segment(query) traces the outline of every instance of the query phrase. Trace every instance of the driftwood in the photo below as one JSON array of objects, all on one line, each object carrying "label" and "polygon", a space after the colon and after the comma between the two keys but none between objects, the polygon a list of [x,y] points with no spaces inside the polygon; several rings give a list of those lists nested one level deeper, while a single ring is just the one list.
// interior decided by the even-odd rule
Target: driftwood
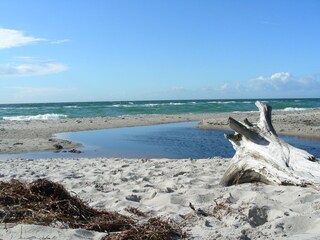
[{"label": "driftwood", "polygon": [[272,125],[271,116],[272,108],[264,103],[257,101],[256,104],[260,112],[260,117],[258,122],[254,124],[245,119],[243,123],[237,121],[230,117],[229,122],[229,127],[237,133],[224,136],[232,143],[236,152],[229,165],[221,181],[221,185],[229,186],[235,184],[250,182],[261,182],[274,185],[294,185],[298,186],[319,188],[320,184],[320,165],[315,157],[307,152],[290,145],[280,138],[278,136]]}]

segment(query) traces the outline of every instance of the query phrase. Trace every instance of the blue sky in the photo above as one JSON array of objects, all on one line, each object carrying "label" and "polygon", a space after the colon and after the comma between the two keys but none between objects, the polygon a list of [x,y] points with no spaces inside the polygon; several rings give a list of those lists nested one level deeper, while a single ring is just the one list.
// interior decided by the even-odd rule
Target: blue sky
[{"label": "blue sky", "polygon": [[38,1],[34,0],[5,0],[0,2],[0,103],[131,100],[187,99],[248,98],[281,98],[320,97],[320,1],[288,1],[222,1],[156,0],[152,1],[126,0],[97,0],[93,1],[77,0]]}]

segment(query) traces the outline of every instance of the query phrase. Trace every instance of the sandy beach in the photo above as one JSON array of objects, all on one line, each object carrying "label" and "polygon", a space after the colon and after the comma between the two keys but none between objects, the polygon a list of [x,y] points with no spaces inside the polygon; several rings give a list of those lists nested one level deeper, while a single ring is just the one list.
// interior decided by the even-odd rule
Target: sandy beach
[{"label": "sandy beach", "polygon": [[[320,195],[317,190],[291,186],[272,186],[256,183],[245,184],[228,187],[222,187],[219,182],[225,170],[229,160],[219,158],[192,160],[156,159],[114,159],[99,158],[95,159],[49,159],[27,160],[18,159],[0,162],[0,180],[5,181],[16,179],[29,182],[39,178],[45,178],[63,184],[67,190],[75,194],[95,208],[107,209],[129,215],[124,209],[128,207],[135,207],[150,216],[159,216],[165,219],[170,218],[176,221],[188,235],[188,239],[319,239],[320,233]],[[70,229],[66,230],[26,225],[12,226],[5,228],[3,223],[0,232],[0,239],[48,239],[97,239],[101,237],[101,233],[83,231]],[[192,210],[189,206],[190,202],[197,211]]]},{"label": "sandy beach", "polygon": [[[14,159],[0,161],[0,181],[8,182],[13,178],[27,183],[42,177],[61,184],[69,191],[82,199],[94,208],[115,211],[126,215],[130,215],[124,208],[131,207],[137,208],[150,217],[158,216],[164,219],[173,219],[187,233],[188,239],[320,239],[320,192],[314,189],[289,186],[272,186],[259,183],[253,183],[224,187],[219,184],[230,159],[219,158],[201,159],[159,159],[71,158],[67,159]],[[259,117],[257,112],[250,113],[212,114],[129,116],[113,118],[67,119],[52,121],[0,121],[0,153],[6,153],[47,150],[55,150],[54,143],[62,144],[64,148],[74,147],[78,144],[62,140],[50,140],[54,133],[63,132],[158,124],[189,121],[200,121],[199,127],[218,129],[228,129],[227,120],[229,115],[237,119],[247,118],[253,122]],[[78,229],[63,229],[54,227],[19,224],[0,224],[0,239],[100,239],[106,234]],[[273,117],[275,129],[282,134],[314,138],[320,138],[320,110],[312,111],[274,112]]]}]

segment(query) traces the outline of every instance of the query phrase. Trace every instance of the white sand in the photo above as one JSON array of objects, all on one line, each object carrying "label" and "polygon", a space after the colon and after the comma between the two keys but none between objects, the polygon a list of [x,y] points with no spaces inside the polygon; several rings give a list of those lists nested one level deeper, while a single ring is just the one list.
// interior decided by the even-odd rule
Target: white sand
[{"label": "white sand", "polygon": [[[178,222],[189,235],[189,239],[320,239],[320,194],[318,190],[289,186],[271,186],[253,183],[227,187],[222,187],[219,182],[225,170],[229,160],[220,158],[192,160],[145,159],[114,159],[99,158],[95,159],[47,159],[29,160],[15,159],[0,162],[0,181],[9,181],[13,178],[28,182],[39,178],[44,178],[61,183],[70,191],[77,195],[94,207],[118,211],[124,214],[130,214],[123,209],[130,206],[136,207],[150,216],[160,216],[164,218],[171,218]],[[0,239],[99,239],[102,234],[80,230],[63,230],[56,228],[28,225],[9,226],[5,229],[1,223],[0,232]],[[198,214],[189,207],[190,202],[196,209],[200,208],[210,216],[204,216]]]}]

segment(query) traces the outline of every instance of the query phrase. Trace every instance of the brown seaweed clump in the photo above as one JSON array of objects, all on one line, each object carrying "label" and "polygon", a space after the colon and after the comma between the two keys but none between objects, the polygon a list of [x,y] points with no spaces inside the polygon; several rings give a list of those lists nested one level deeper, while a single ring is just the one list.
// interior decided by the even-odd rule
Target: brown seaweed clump
[{"label": "brown seaweed clump", "polygon": [[168,221],[164,221],[159,218],[150,218],[147,222],[140,224],[135,225],[135,226],[120,233],[113,235],[107,236],[102,240],[162,240],[181,239],[187,236],[181,230],[179,226],[172,222]]},{"label": "brown seaweed clump", "polygon": [[80,228],[108,233],[104,240],[137,239],[180,239],[185,236],[179,226],[169,221],[164,221],[157,218],[151,218],[143,223],[139,223],[139,221],[129,216],[125,216],[116,212],[95,209],[89,206],[76,196],[71,196],[69,192],[60,184],[44,179],[40,179],[30,183],[25,183],[15,180],[8,182],[0,182],[0,222],[5,223],[17,223],[34,224],[50,226],[58,226],[68,228]]}]

